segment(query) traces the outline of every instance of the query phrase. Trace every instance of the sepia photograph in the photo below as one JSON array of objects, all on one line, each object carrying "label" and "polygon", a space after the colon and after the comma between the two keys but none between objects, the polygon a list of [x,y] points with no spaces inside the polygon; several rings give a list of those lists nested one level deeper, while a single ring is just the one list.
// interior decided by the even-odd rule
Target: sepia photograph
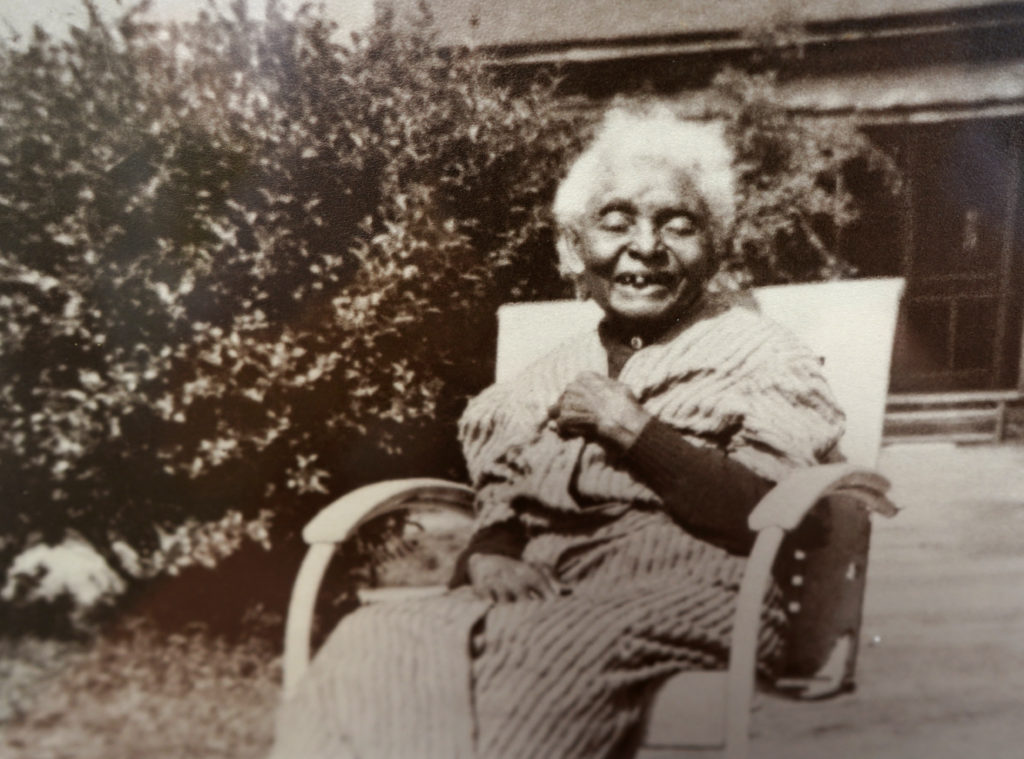
[{"label": "sepia photograph", "polygon": [[0,0],[0,756],[11,759],[956,759],[1020,759],[1024,728],[1024,1],[928,0]]}]

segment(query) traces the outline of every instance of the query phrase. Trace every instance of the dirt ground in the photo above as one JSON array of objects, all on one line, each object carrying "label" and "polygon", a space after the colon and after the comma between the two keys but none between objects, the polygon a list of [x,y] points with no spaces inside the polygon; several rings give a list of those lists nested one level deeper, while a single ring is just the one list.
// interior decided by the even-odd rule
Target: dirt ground
[{"label": "dirt ground", "polygon": [[892,499],[904,509],[896,519],[875,521],[856,692],[822,702],[791,702],[764,695],[755,716],[752,759],[958,759],[969,756],[990,759],[1024,758],[1024,445],[957,447],[949,445],[904,445],[884,449],[879,468],[893,481]]}]

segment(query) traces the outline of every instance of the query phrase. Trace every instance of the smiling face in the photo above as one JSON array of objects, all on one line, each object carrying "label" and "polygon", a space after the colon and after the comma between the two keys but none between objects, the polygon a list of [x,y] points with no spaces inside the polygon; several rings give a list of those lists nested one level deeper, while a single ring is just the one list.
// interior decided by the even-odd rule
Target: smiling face
[{"label": "smiling face", "polygon": [[686,313],[698,300],[713,269],[711,249],[706,231],[707,211],[688,176],[680,170],[650,158],[630,156],[612,162],[602,174],[575,234],[573,247],[581,263],[583,285],[612,321],[625,328],[647,329],[665,327]]}]

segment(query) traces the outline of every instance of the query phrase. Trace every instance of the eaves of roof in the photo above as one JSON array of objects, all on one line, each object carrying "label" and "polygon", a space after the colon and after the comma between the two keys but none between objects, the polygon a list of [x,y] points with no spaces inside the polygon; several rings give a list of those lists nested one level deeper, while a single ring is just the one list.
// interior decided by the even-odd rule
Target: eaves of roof
[{"label": "eaves of roof", "polygon": [[[975,62],[872,71],[849,72],[822,77],[807,77],[782,83],[779,87],[780,100],[793,112],[817,116],[852,116],[866,122],[909,121],[938,121],[983,115],[996,116],[1024,114],[1024,61],[1007,62]],[[707,93],[692,93],[693,98],[705,97]]]},{"label": "eaves of roof", "polygon": [[[761,0],[503,0],[425,0],[431,11],[439,45],[479,47],[508,62],[593,61],[645,55],[679,54],[694,50],[750,48],[750,30],[800,25],[812,39],[896,36],[938,32],[961,25],[979,26],[1000,24],[1007,18],[1024,17],[1024,2],[994,2],[990,0]],[[420,0],[378,0],[396,7],[400,17],[414,18]]]}]

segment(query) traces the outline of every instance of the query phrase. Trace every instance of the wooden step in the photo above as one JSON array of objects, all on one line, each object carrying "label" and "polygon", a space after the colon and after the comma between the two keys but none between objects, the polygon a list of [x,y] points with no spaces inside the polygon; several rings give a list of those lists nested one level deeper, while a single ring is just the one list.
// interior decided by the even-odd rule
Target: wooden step
[{"label": "wooden step", "polygon": [[1004,442],[1006,435],[1007,407],[1024,401],[1024,394],[1015,390],[945,393],[892,394],[888,397],[884,435],[885,443],[919,442],[939,440],[957,442]]}]

